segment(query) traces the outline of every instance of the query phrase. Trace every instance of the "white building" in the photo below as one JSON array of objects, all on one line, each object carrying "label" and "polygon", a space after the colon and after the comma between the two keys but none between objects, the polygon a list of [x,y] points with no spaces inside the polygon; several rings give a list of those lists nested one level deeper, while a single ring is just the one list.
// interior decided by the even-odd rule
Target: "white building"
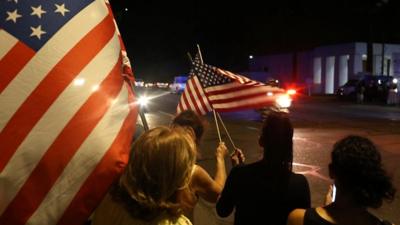
[{"label": "white building", "polygon": [[[264,83],[267,78],[274,78],[279,80],[284,83],[289,83],[296,82],[298,85],[309,88],[313,93],[328,94],[333,94],[338,87],[346,83],[349,79],[358,77],[366,72],[367,50],[367,43],[355,42],[357,43],[351,43],[318,47],[311,50],[302,52],[260,56],[253,56],[249,61],[249,76]],[[391,44],[373,43],[372,48],[373,62],[372,67],[374,75],[382,75],[382,47],[384,44],[384,56],[383,75],[400,76],[400,44]]]}]

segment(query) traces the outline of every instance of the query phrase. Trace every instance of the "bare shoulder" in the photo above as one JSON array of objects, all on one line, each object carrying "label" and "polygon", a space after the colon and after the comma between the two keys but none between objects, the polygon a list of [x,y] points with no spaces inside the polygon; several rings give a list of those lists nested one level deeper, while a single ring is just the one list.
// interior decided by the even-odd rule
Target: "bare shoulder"
[{"label": "bare shoulder", "polygon": [[202,186],[206,185],[207,186],[211,183],[213,183],[213,179],[212,178],[205,169],[198,165],[195,165],[195,167],[192,176],[192,182],[191,182],[194,188],[199,187],[197,186]]},{"label": "bare shoulder", "polygon": [[191,181],[191,185],[196,194],[200,195],[202,198],[210,202],[214,203],[216,202],[218,197],[222,190],[222,187],[219,186],[208,173],[205,169],[198,165],[197,165],[193,173]]},{"label": "bare shoulder", "polygon": [[303,209],[295,209],[289,214],[288,219],[287,225],[303,225],[303,223],[305,212],[307,210]]}]

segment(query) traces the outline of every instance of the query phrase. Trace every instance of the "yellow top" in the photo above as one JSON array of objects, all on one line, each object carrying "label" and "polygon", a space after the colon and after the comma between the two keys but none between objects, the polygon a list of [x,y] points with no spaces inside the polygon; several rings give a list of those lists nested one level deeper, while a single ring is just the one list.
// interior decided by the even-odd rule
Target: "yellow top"
[{"label": "yellow top", "polygon": [[92,225],[192,225],[189,219],[182,215],[177,218],[171,218],[168,214],[163,214],[151,221],[145,221],[132,217],[126,209],[120,204],[112,200],[110,195],[108,193],[94,213],[92,223]]}]

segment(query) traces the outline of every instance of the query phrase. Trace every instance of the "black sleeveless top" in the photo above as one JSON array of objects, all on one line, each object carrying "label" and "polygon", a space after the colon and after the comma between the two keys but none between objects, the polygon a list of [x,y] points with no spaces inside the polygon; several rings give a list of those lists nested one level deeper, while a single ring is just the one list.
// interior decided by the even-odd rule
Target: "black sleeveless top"
[{"label": "black sleeveless top", "polygon": [[269,224],[270,225],[286,225],[288,214],[293,210],[297,208],[301,208],[305,209],[310,207],[310,192],[308,183],[304,175],[291,173],[287,183],[279,182],[279,177],[276,176],[274,171],[269,171],[266,165],[262,160],[254,163],[246,165],[234,167],[229,174],[222,192],[216,207],[217,212],[219,216],[226,217],[235,209],[235,225]]},{"label": "black sleeveless top", "polygon": [[[305,211],[304,220],[303,225],[337,225],[328,221],[323,218],[317,213],[315,208],[310,208]],[[376,224],[379,225],[391,225],[393,224],[388,221],[384,220]]]},{"label": "black sleeveless top", "polygon": [[335,225],[324,219],[317,213],[315,208],[310,208],[305,211],[304,220],[303,225]]}]

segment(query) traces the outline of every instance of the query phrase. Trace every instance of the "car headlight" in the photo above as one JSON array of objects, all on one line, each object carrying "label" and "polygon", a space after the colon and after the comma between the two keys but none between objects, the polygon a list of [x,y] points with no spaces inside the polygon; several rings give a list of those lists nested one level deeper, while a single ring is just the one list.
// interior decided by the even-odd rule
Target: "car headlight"
[{"label": "car headlight", "polygon": [[278,96],[276,100],[277,106],[281,108],[289,108],[291,106],[292,100],[289,95],[285,94]]}]

